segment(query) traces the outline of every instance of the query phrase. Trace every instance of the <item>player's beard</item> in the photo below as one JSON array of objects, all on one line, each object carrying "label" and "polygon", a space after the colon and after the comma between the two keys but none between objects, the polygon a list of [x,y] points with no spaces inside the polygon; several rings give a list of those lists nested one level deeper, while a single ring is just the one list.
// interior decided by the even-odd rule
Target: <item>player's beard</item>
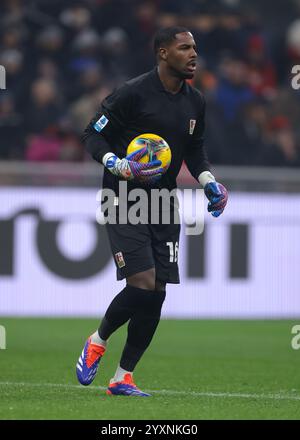
[{"label": "player's beard", "polygon": [[192,79],[194,76],[194,72],[183,72],[182,77],[182,79]]},{"label": "player's beard", "polygon": [[194,77],[194,73],[196,72],[189,72],[184,70],[184,68],[183,67],[180,71],[178,68],[172,67],[171,70],[172,70],[172,74],[177,77],[177,78],[181,80],[186,80],[191,79]]}]

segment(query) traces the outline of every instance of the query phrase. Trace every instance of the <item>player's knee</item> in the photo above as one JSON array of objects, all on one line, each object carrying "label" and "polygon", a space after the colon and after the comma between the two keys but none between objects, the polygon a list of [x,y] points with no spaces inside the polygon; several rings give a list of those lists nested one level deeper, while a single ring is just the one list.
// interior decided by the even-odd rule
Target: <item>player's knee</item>
[{"label": "player's knee", "polygon": [[145,319],[147,318],[146,317],[154,319],[160,320],[161,312],[163,304],[165,300],[166,294],[166,292],[162,291],[158,291],[152,294],[151,295],[151,299],[150,297],[145,310],[144,308],[143,314]]},{"label": "player's knee", "polygon": [[150,268],[152,269],[135,274],[131,276],[126,279],[128,284],[134,287],[147,290],[155,290],[156,278],[155,268]]}]

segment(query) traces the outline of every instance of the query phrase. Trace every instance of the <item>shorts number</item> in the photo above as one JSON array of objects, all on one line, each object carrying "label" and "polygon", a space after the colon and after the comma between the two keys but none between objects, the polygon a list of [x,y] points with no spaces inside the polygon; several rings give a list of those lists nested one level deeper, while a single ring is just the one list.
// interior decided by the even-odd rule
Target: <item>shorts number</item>
[{"label": "shorts number", "polygon": [[170,263],[177,262],[178,258],[178,242],[172,243],[174,242],[166,242],[166,244],[169,248],[170,260],[168,261],[172,262]]}]

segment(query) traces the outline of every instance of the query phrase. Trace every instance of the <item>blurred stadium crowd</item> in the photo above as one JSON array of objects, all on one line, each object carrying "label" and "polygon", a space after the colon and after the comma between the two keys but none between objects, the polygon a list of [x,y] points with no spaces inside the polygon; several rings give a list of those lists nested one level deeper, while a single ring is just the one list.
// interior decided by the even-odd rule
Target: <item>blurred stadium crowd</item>
[{"label": "blurred stadium crowd", "polygon": [[153,34],[158,28],[177,24],[186,26],[192,31],[198,47],[199,63],[194,85],[204,92],[207,101],[206,142],[211,162],[215,164],[281,166],[300,166],[300,92],[291,88],[291,66],[300,63],[300,0],[239,0],[208,1],[202,0],[84,0],[38,0],[32,1],[2,0],[0,20],[0,64],[6,68],[6,90],[0,90],[0,159],[38,161],[76,161],[89,160],[80,142],[81,133],[97,109],[102,99],[125,80],[151,69],[155,63],[152,47]]}]

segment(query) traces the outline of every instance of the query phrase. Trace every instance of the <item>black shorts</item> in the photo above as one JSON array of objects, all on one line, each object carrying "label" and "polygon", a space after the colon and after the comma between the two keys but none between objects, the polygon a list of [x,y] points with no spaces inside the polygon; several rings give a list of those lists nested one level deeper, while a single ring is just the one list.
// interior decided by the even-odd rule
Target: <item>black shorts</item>
[{"label": "black shorts", "polygon": [[178,267],[178,249],[180,230],[180,224],[139,224],[135,225],[129,224],[111,224],[107,223],[106,226],[111,247],[114,259],[117,269],[117,280],[121,280],[137,273],[155,268],[156,272],[156,279],[166,283],[173,283],[178,284],[180,281]]}]

